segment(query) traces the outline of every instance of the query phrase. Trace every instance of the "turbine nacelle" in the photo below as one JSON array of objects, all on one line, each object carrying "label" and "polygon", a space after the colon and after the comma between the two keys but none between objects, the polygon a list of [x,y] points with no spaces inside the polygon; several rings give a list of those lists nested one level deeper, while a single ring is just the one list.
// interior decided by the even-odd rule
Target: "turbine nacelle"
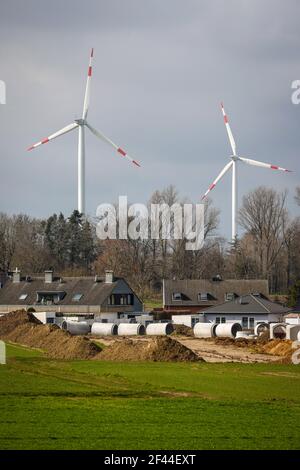
[{"label": "turbine nacelle", "polygon": [[74,121],[78,126],[82,126],[86,125],[86,120],[81,118],[82,119],[75,119]]}]

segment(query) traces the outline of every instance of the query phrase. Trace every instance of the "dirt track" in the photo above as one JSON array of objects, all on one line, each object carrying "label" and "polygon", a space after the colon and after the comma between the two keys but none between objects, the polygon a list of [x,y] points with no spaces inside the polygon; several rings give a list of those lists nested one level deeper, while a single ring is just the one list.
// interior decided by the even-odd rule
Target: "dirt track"
[{"label": "dirt track", "polygon": [[181,337],[177,337],[177,340],[198,354],[207,362],[234,362],[251,363],[258,362],[265,363],[277,361],[281,359],[281,356],[260,353],[253,351],[250,346],[241,348],[230,344],[216,344],[212,341],[208,341],[203,339]]},{"label": "dirt track", "polygon": [[[282,356],[256,352],[254,348],[243,346],[244,347],[239,347],[233,343],[224,342],[220,341],[216,343],[212,340],[208,340],[191,337],[177,335],[175,339],[194,352],[206,362],[221,363],[229,362],[252,363],[257,363],[255,362],[266,363],[282,360]],[[111,337],[96,338],[95,336],[94,340],[102,343],[103,345],[108,346],[116,342],[124,341],[124,339]],[[131,337],[136,342],[149,342],[151,338],[145,337]]]}]

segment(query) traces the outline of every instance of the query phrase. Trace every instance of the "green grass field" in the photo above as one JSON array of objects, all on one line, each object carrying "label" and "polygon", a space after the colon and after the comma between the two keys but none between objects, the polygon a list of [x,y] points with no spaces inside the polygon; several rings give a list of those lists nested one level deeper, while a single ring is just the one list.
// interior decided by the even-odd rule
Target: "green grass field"
[{"label": "green grass field", "polygon": [[0,449],[152,449],[156,450],[181,449],[300,449],[300,367],[291,365],[179,363],[123,363],[88,361],[56,361],[45,358],[41,352],[17,346],[8,345],[8,364],[0,367]]}]

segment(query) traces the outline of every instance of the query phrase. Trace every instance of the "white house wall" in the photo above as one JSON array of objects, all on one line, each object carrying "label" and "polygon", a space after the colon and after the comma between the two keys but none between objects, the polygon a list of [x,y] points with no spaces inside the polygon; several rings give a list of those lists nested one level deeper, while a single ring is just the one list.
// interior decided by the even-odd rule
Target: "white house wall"
[{"label": "white house wall", "polygon": [[241,324],[242,324],[242,319],[243,317],[247,317],[249,322],[249,318],[254,318],[254,324],[256,324],[260,322],[276,322],[281,321],[281,315],[279,314],[271,314],[265,313],[267,314],[205,314],[206,321],[212,322],[216,322],[216,318],[221,318],[225,317],[226,318],[226,322],[237,322]]}]

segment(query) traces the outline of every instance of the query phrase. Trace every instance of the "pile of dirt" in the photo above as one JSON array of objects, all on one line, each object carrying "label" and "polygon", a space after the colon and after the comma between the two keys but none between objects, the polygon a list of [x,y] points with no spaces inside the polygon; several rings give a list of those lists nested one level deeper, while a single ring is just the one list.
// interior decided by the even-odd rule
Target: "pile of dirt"
[{"label": "pile of dirt", "polygon": [[157,337],[146,341],[138,341],[130,339],[118,340],[113,344],[104,349],[95,359],[103,360],[122,361],[148,361],[171,362],[187,362],[204,361],[199,356],[190,349],[177,341],[169,337]]},{"label": "pile of dirt", "polygon": [[37,319],[30,313],[28,313],[24,310],[19,310],[4,315],[4,316],[0,317],[0,335],[5,335],[9,333],[19,326],[29,322],[33,324],[41,324],[41,322]]},{"label": "pile of dirt", "polygon": [[292,345],[293,341],[287,340],[274,339],[263,345],[262,348],[263,352],[274,355],[286,357],[290,357],[291,356],[293,351],[292,349]]},{"label": "pile of dirt", "polygon": [[185,325],[175,324],[173,324],[174,331],[173,331],[172,335],[176,336],[177,335],[181,335],[191,337],[195,336],[194,335],[193,330],[192,328]]},{"label": "pile of dirt", "polygon": [[218,344],[224,346],[233,346],[243,348],[247,348],[251,347],[256,344],[256,340],[244,338],[238,338],[238,339],[227,337],[229,338],[224,338],[217,337],[213,338],[213,343]]},{"label": "pile of dirt", "polygon": [[0,339],[43,350],[48,356],[61,359],[88,359],[93,357],[101,351],[100,347],[91,342],[88,338],[79,336],[73,336],[69,333],[62,330],[56,325],[44,325],[31,314],[24,311],[16,311],[8,314],[0,318]]},{"label": "pile of dirt", "polygon": [[268,342],[270,338],[270,334],[269,330],[265,330],[267,331],[263,331],[257,338],[257,343],[266,343]]}]

